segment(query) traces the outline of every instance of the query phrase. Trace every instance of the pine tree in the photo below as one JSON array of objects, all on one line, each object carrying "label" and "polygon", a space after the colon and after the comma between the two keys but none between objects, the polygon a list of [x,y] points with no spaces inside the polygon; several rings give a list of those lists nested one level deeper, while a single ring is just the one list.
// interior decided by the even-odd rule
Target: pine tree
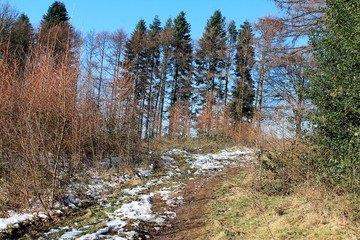
[{"label": "pine tree", "polygon": [[202,98],[202,105],[204,105],[206,109],[202,113],[208,116],[205,124],[205,128],[203,131],[208,134],[212,131],[213,119],[209,116],[213,116],[213,106],[218,103],[223,99],[223,91],[222,82],[224,78],[224,71],[226,68],[226,54],[227,50],[226,43],[227,40],[225,24],[225,18],[218,9],[207,22],[202,38],[199,41],[199,48],[196,54],[196,61],[198,68],[197,84],[202,86],[201,92]]},{"label": "pine tree", "polygon": [[221,95],[220,91],[220,87],[221,81],[223,77],[223,70],[225,69],[226,45],[227,35],[226,37],[225,22],[225,17],[222,16],[221,12],[217,9],[208,21],[206,25],[205,30],[202,37],[199,41],[199,48],[196,54],[196,60],[199,70],[198,80],[198,84],[205,84],[206,88],[204,94],[211,94],[214,98],[217,91],[219,97]]},{"label": "pine tree", "polygon": [[255,62],[254,55],[253,39],[253,35],[251,26],[249,22],[245,21],[241,28],[239,32],[237,44],[237,52],[235,57],[236,67],[235,72],[237,79],[233,96],[231,110],[232,114],[236,121],[247,122],[251,122],[253,114],[253,105],[255,94],[254,92],[253,81],[251,74],[252,69]]},{"label": "pine tree", "polygon": [[[125,63],[127,67],[128,74],[130,75],[134,82],[134,95],[133,99],[134,103],[134,114],[138,116],[138,130],[139,136],[143,137],[143,125],[145,121],[146,103],[147,93],[149,85],[148,84],[149,75],[148,66],[148,52],[147,30],[146,23],[142,18],[137,24],[130,38],[127,42],[125,48]],[[136,110],[135,105],[137,108]]]},{"label": "pine tree", "polygon": [[225,76],[224,97],[224,106],[226,111],[227,106],[228,94],[228,90],[229,82],[231,78],[235,57],[236,51],[236,47],[238,35],[238,33],[236,29],[236,25],[234,21],[230,21],[230,22],[228,26],[227,35],[228,35],[227,40],[227,54],[226,63]]},{"label": "pine tree", "polygon": [[24,14],[21,14],[14,24],[11,29],[10,38],[10,53],[12,57],[17,63],[17,73],[19,74],[19,78],[22,78],[22,76],[25,66],[27,55],[29,54],[33,38],[33,29],[28,17]]},{"label": "pine tree", "polygon": [[[189,135],[190,116],[190,112],[192,92],[192,60],[193,62],[191,37],[190,33],[191,27],[185,17],[185,12],[180,12],[178,16],[175,18],[172,30],[173,35],[171,40],[172,46],[171,58],[172,76],[173,78],[171,83],[172,87],[171,92],[169,112],[170,113],[169,120],[169,134],[172,135]],[[180,121],[180,119],[175,117],[179,112],[181,110],[181,115],[186,117],[186,123]]]},{"label": "pine tree", "polygon": [[359,153],[360,139],[360,60],[360,2],[356,0],[333,0],[327,2],[326,19],[325,26],[321,32],[312,36],[311,41],[314,50],[314,54],[317,65],[310,77],[311,84],[310,95],[313,103],[316,107],[315,114],[313,121],[315,128],[315,141],[321,146],[319,157],[317,162],[320,167],[322,176],[329,183],[336,185],[340,185],[359,193],[360,180],[359,175],[360,157]]},{"label": "pine tree", "polygon": [[146,138],[150,138],[154,137],[155,123],[157,112],[158,99],[160,84],[159,86],[160,72],[160,36],[162,29],[160,19],[156,15],[152,23],[149,27],[148,35],[149,47],[148,53],[149,57],[148,59],[149,63],[149,88],[147,112],[146,131]]},{"label": "pine tree", "polygon": [[173,72],[173,85],[172,90],[171,105],[179,101],[188,101],[191,96],[191,88],[192,80],[191,82],[192,54],[192,50],[191,37],[190,33],[191,27],[187,21],[185,16],[185,12],[181,11],[174,21],[173,32],[173,54],[172,58]]},{"label": "pine tree", "polygon": [[54,58],[55,58],[57,63],[63,61],[63,58],[69,56],[69,53],[73,53],[75,48],[79,43],[79,38],[73,28],[69,22],[70,19],[67,12],[66,6],[62,2],[56,1],[48,8],[47,14],[43,16],[40,29],[39,36],[39,41],[43,48],[51,49]]},{"label": "pine tree", "polygon": [[68,13],[66,7],[64,3],[57,1],[55,1],[49,8],[46,15],[43,16],[42,24],[46,24],[49,26],[55,26],[64,23],[68,23],[69,19]]}]

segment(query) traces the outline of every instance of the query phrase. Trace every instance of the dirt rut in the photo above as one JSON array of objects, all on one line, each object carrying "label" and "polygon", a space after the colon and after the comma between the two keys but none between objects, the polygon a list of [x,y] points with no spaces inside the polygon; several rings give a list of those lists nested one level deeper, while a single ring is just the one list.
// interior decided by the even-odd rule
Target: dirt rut
[{"label": "dirt rut", "polygon": [[204,217],[206,210],[207,203],[212,199],[214,199],[214,192],[218,185],[242,171],[244,171],[244,167],[238,167],[236,168],[226,169],[218,173],[209,175],[203,175],[189,181],[179,194],[179,195],[184,197],[184,203],[170,210],[176,212],[176,216],[174,219],[170,219],[170,224],[157,230],[154,229],[150,230],[151,238],[158,240],[166,240],[170,239],[175,240],[183,240],[196,239],[202,236],[204,229],[206,226],[206,220]]}]

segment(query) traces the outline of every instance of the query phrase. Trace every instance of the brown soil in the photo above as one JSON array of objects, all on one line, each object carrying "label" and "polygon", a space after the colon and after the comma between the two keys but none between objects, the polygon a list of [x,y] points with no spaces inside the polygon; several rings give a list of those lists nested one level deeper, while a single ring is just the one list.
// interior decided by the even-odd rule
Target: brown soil
[{"label": "brown soil", "polygon": [[162,240],[166,240],[170,239],[175,240],[183,240],[196,239],[202,236],[206,223],[204,217],[206,210],[207,203],[214,198],[214,191],[220,183],[234,176],[245,169],[244,167],[238,168],[226,169],[219,173],[211,175],[200,176],[193,180],[189,181],[179,195],[184,197],[184,203],[181,205],[171,210],[176,212],[176,217],[170,220],[170,224],[157,231],[155,230],[150,230],[150,234],[152,235],[152,239]]}]

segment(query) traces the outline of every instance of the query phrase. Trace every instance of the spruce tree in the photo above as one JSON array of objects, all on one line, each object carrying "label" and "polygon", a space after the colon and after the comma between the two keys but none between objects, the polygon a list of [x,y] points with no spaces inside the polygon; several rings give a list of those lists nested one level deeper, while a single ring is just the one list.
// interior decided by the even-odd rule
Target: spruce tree
[{"label": "spruce tree", "polygon": [[[79,38],[73,28],[69,22],[69,18],[67,10],[63,2],[55,1],[48,9],[47,14],[43,16],[41,23],[39,35],[39,41],[41,45],[45,48],[53,50],[52,51],[53,56],[56,60],[56,64],[64,60],[64,58],[69,56],[69,54],[74,52],[74,48],[79,44]],[[72,56],[69,58],[70,60]]]},{"label": "spruce tree", "polygon": [[339,185],[355,191],[359,194],[360,178],[360,174],[359,170],[360,162],[360,86],[360,4],[359,0],[333,0],[327,1],[326,20],[325,25],[322,31],[312,36],[311,41],[313,47],[316,64],[315,68],[310,76],[311,86],[309,95],[315,107],[313,122],[315,129],[315,141],[320,147],[319,155],[317,161],[320,170],[321,176],[328,183],[335,185]]},{"label": "spruce tree", "polygon": [[129,71],[134,78],[135,82],[135,92],[136,98],[141,99],[144,94],[147,80],[147,45],[146,47],[147,42],[146,37],[147,39],[147,29],[145,20],[140,20],[137,24],[130,38],[126,44],[125,57],[125,61]]},{"label": "spruce tree", "polygon": [[160,55],[160,35],[162,31],[161,24],[160,20],[159,19],[156,15],[152,23],[153,24],[150,24],[148,33],[149,37],[149,52],[150,70],[155,76],[151,77],[154,78],[158,78],[159,76]]},{"label": "spruce tree", "polygon": [[187,21],[185,16],[185,12],[182,11],[174,20],[173,33],[173,40],[172,44],[173,52],[172,60],[171,60],[173,68],[173,76],[171,104],[172,105],[179,101],[186,101],[190,100],[192,94],[191,92],[192,76],[191,72],[192,66],[192,48],[190,30],[191,32],[191,26]]},{"label": "spruce tree", "polygon": [[149,56],[147,36],[147,30],[146,23],[142,18],[137,24],[130,38],[127,42],[125,46],[125,63],[127,67],[128,75],[133,79],[134,83],[134,95],[133,99],[134,103],[134,110],[137,115],[138,123],[137,122],[139,137],[143,137],[143,126],[145,122],[146,100],[148,96],[149,81]]},{"label": "spruce tree", "polygon": [[145,138],[150,138],[154,137],[155,131],[155,120],[157,113],[157,109],[158,99],[160,84],[159,80],[160,78],[160,36],[162,29],[160,19],[156,15],[152,23],[149,27],[148,36],[149,45],[148,49],[149,53],[148,52],[149,58],[148,56],[149,66],[149,89],[147,111],[146,130],[145,128],[146,133]]},{"label": "spruce tree", "polygon": [[[223,82],[226,77],[226,66],[227,48],[226,44],[227,38],[225,22],[225,18],[219,10],[216,10],[207,22],[202,37],[199,41],[199,47],[196,54],[197,74],[197,84],[199,85],[200,93],[200,101],[202,113],[199,117],[199,121],[202,122],[200,132],[207,134],[213,134],[215,126],[220,118],[218,113],[224,110],[223,104],[224,94],[224,85],[227,86]],[[215,110],[215,106],[219,108]]]},{"label": "spruce tree", "polygon": [[17,63],[17,73],[19,74],[19,78],[21,78],[25,67],[26,59],[30,51],[31,46],[33,38],[33,29],[28,17],[24,14],[21,14],[18,18],[14,24],[11,29],[10,38],[10,50],[11,56]]},{"label": "spruce tree", "polygon": [[218,98],[222,96],[221,87],[220,87],[223,76],[223,71],[226,65],[226,41],[227,39],[225,25],[225,17],[223,17],[221,12],[217,9],[211,17],[207,22],[202,38],[199,41],[199,49],[196,55],[196,62],[198,66],[198,84],[204,84],[205,88],[203,92],[203,96],[205,99],[210,95],[214,102],[215,100],[215,92],[219,93],[218,94]]},{"label": "spruce tree", "polygon": [[172,46],[173,44],[173,23],[171,18],[169,18],[166,23],[163,30],[160,35],[161,62],[160,78],[158,99],[158,109],[156,130],[156,134],[160,136],[162,135],[163,125],[164,111],[165,107],[166,87],[168,84],[168,78],[171,72],[171,59],[173,52]]},{"label": "spruce tree", "polygon": [[237,77],[235,84],[235,88],[233,94],[231,109],[233,116],[236,121],[240,121],[251,122],[253,114],[253,105],[255,94],[254,92],[253,81],[251,74],[252,69],[255,62],[254,56],[253,37],[252,29],[250,23],[247,21],[245,21],[241,28],[239,32],[237,44],[237,50],[235,58],[235,73]]},{"label": "spruce tree", "polygon": [[[191,37],[190,33],[191,27],[187,21],[185,16],[185,12],[182,11],[174,20],[174,24],[172,30],[172,34],[173,34],[171,43],[172,45],[171,58],[172,78],[171,82],[172,88],[171,87],[170,105],[168,109],[169,113],[169,135],[188,135],[189,133],[190,112],[192,93],[192,60],[193,62]],[[182,118],[178,118],[181,114]]]},{"label": "spruce tree", "polygon": [[11,28],[10,39],[12,50],[12,51],[17,53],[19,54],[23,53],[27,53],[29,52],[30,44],[32,40],[32,33],[33,29],[29,19],[27,15],[23,14],[21,14]]},{"label": "spruce tree", "polygon": [[236,51],[236,48],[238,33],[235,22],[233,20],[228,24],[227,33],[227,50],[226,63],[225,76],[224,97],[224,105],[225,109],[227,108],[228,92],[228,88],[229,84],[232,74],[233,70]]},{"label": "spruce tree", "polygon": [[59,1],[55,1],[48,9],[47,14],[43,16],[42,24],[46,24],[50,26],[54,26],[63,23],[68,23],[68,22],[70,18],[69,18],[67,10],[65,4]]}]

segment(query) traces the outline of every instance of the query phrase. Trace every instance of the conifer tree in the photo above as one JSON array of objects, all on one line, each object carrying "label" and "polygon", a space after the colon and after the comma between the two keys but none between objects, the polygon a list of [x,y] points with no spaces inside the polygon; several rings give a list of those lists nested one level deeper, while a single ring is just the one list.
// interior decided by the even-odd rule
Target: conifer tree
[{"label": "conifer tree", "polygon": [[[149,74],[148,67],[148,52],[147,30],[146,23],[142,18],[137,24],[130,38],[127,42],[125,48],[125,63],[127,67],[127,70],[134,82],[134,95],[133,99],[134,103],[134,114],[138,116],[138,130],[139,136],[143,136],[143,126],[145,122],[145,117],[146,101],[147,95]],[[135,105],[137,108],[136,110]]]},{"label": "conifer tree", "polygon": [[55,1],[49,8],[46,15],[43,16],[43,18],[42,23],[50,26],[54,26],[63,23],[68,23],[68,22],[70,18],[69,18],[67,10],[65,4],[59,1]]},{"label": "conifer tree", "polygon": [[173,85],[172,90],[171,105],[179,101],[188,101],[191,96],[192,73],[191,75],[192,63],[192,50],[191,37],[190,33],[191,27],[187,21],[185,16],[185,12],[181,11],[174,21],[173,32],[173,54],[172,58],[173,72]]},{"label": "conifer tree", "polygon": [[[190,112],[192,92],[192,60],[193,62],[191,37],[190,33],[191,27],[187,20],[183,11],[175,18],[172,30],[172,53],[170,62],[172,66],[172,79],[171,86],[172,84],[169,111],[169,134],[172,135],[176,134],[187,135],[189,128],[188,126],[184,127],[184,122],[180,123],[180,119],[176,117],[179,112],[186,118],[187,124],[190,122]],[[183,126],[179,127],[181,123]],[[183,131],[180,134],[179,131]]]},{"label": "conifer tree", "polygon": [[216,103],[220,103],[223,99],[223,87],[222,87],[226,66],[226,60],[227,48],[226,44],[227,38],[225,24],[225,18],[218,9],[207,22],[202,38],[199,41],[199,48],[196,54],[196,61],[198,69],[197,84],[201,86],[201,101],[204,109],[202,115],[205,116],[204,127],[202,131],[207,134],[211,133],[213,126],[213,107]]},{"label": "conifer tree", "polygon": [[249,22],[245,21],[241,28],[239,32],[237,44],[237,52],[235,58],[236,66],[235,73],[237,77],[234,90],[233,95],[231,110],[232,114],[236,121],[240,121],[251,122],[253,113],[253,104],[255,95],[251,73],[252,68],[255,62],[254,58],[253,35],[251,26]]},{"label": "conifer tree", "polygon": [[29,54],[33,38],[33,29],[28,17],[24,14],[21,14],[18,18],[14,24],[11,29],[10,40],[10,53],[12,57],[17,63],[17,72],[19,77],[21,78],[24,70],[27,56]]},{"label": "conifer tree", "polygon": [[236,50],[236,46],[237,42],[238,32],[236,29],[236,25],[234,21],[233,20],[229,23],[227,31],[227,52],[226,63],[225,76],[224,97],[224,105],[225,109],[227,108],[228,92],[229,81],[230,81],[234,65]]},{"label": "conifer tree", "polygon": [[11,30],[10,38],[12,51],[16,54],[25,54],[29,52],[30,45],[32,40],[32,34],[33,29],[29,19],[27,15],[23,14],[21,14],[16,21],[12,27]]},{"label": "conifer tree", "polygon": [[159,93],[160,63],[160,36],[162,29],[160,19],[156,15],[152,23],[149,27],[148,36],[148,47],[149,55],[148,59],[149,63],[149,90],[147,108],[147,113],[146,128],[145,130],[146,134],[145,138],[150,138],[154,137],[155,124],[155,120],[157,113],[158,97]]},{"label": "conifer tree", "polygon": [[214,98],[217,91],[219,97],[220,95],[221,97],[220,86],[223,76],[223,70],[225,69],[226,45],[227,35],[226,37],[225,22],[225,17],[223,17],[221,13],[218,9],[211,17],[207,22],[202,38],[199,41],[199,48],[196,54],[196,60],[199,70],[198,80],[198,84],[205,84],[205,94],[211,94]]},{"label": "conifer tree", "polygon": [[67,11],[65,4],[56,0],[48,9],[47,14],[43,16],[41,23],[39,35],[39,41],[43,48],[47,48],[52,50],[53,56],[57,59],[57,63],[61,62],[65,56],[69,53],[73,52],[75,48],[79,41],[79,38],[73,28],[69,22],[70,18]]}]

